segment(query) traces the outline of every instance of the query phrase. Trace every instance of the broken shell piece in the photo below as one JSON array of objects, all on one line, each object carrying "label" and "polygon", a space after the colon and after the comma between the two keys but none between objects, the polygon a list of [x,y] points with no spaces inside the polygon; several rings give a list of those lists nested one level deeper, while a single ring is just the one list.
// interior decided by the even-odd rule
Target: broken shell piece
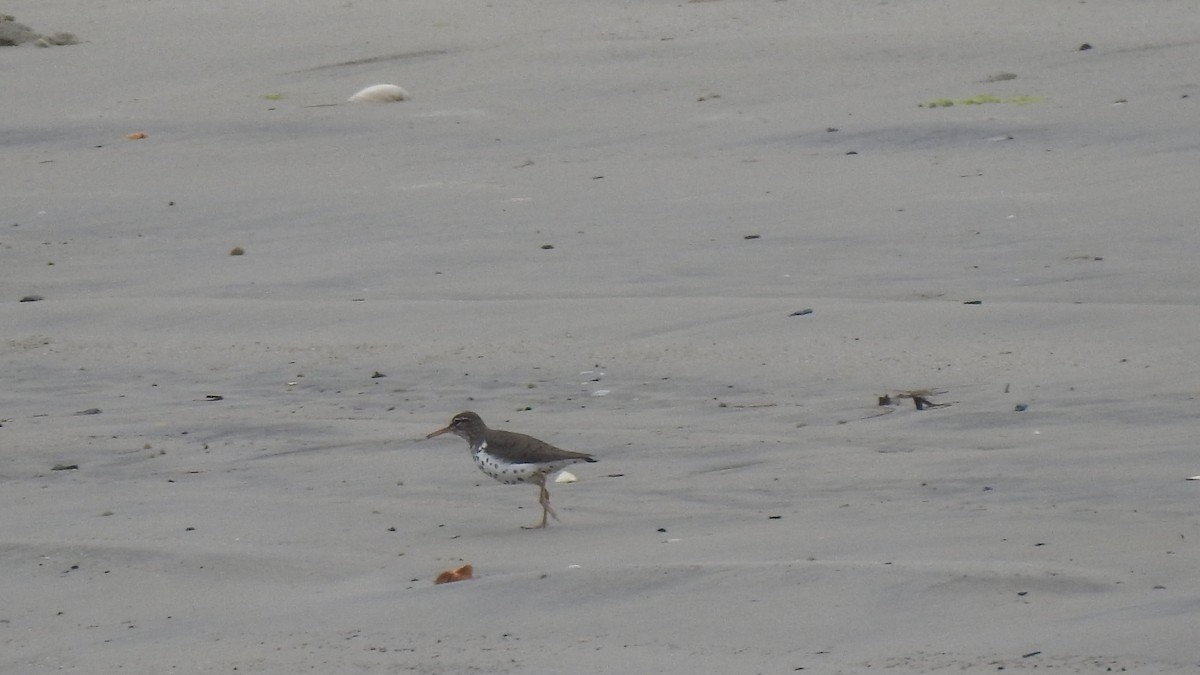
[{"label": "broken shell piece", "polygon": [[576,482],[577,478],[575,475],[567,471],[561,471],[557,476],[555,480],[556,483],[572,483]]},{"label": "broken shell piece", "polygon": [[148,136],[143,132],[135,132],[127,135],[127,139],[134,140],[143,139]]},{"label": "broken shell piece", "polygon": [[1196,481],[1200,481],[1200,475],[1196,476],[1195,476],[1187,478],[1187,480]]},{"label": "broken shell piece", "polygon": [[399,86],[390,84],[378,84],[363,89],[352,96],[348,100],[352,102],[393,102],[406,100],[410,98],[408,93]]},{"label": "broken shell piece", "polygon": [[465,580],[473,579],[473,569],[472,565],[468,564],[459,568],[451,570],[447,570],[440,573],[434,581],[435,585]]}]

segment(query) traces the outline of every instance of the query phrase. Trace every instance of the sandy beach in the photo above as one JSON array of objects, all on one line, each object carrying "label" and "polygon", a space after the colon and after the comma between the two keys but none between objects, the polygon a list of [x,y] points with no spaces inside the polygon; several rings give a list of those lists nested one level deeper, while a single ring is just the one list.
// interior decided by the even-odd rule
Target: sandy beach
[{"label": "sandy beach", "polygon": [[[13,0],[1,11],[40,34],[73,33],[78,44],[0,48],[0,673],[791,673],[1198,672],[1200,559],[1200,365],[1200,197],[1200,14],[1192,2],[714,0],[636,3],[472,2],[69,2]],[[460,438],[423,439],[461,410],[599,460],[570,468],[579,481],[550,487],[561,522],[527,532],[541,513],[534,486],[502,486],[477,470]],[[400,85],[411,98],[386,104],[346,100],[376,83]],[[438,573],[467,564],[475,579],[435,586]]]}]

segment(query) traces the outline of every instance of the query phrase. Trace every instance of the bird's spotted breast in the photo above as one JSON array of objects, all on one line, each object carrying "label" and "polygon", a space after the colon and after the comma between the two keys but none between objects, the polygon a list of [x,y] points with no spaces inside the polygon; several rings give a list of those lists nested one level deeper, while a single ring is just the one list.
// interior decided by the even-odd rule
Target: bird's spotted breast
[{"label": "bird's spotted breast", "polygon": [[529,464],[513,464],[501,461],[496,458],[486,451],[486,443],[473,453],[473,457],[476,464],[485,474],[504,484],[514,484],[527,482],[540,472],[541,467]]},{"label": "bird's spotted breast", "polygon": [[540,482],[539,476],[545,476],[555,472],[570,464],[574,460],[544,463],[511,463],[500,460],[487,452],[486,442],[473,452],[473,458],[479,469],[487,475],[504,484],[513,484],[535,482]]}]

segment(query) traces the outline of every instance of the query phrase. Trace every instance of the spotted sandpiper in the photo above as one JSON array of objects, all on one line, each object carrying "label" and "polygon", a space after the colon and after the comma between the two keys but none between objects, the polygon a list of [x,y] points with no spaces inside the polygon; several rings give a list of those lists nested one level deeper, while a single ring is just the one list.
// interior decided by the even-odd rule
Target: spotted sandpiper
[{"label": "spotted sandpiper", "polygon": [[447,433],[452,433],[466,440],[476,465],[487,475],[504,484],[530,483],[539,486],[539,504],[544,508],[540,524],[525,529],[546,528],[548,515],[558,519],[549,502],[549,493],[545,485],[547,476],[577,462],[597,462],[594,458],[587,454],[564,450],[524,434],[488,428],[478,414],[468,411],[455,415],[447,426],[427,435],[427,439]]}]

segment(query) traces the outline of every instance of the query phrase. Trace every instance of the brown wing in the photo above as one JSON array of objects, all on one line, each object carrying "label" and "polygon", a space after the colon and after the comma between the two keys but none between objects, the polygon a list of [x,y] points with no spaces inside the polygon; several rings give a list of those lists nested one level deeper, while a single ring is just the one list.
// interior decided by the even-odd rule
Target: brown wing
[{"label": "brown wing", "polygon": [[588,454],[564,450],[545,442],[527,435],[519,433],[493,429],[489,431],[489,442],[503,443],[506,449],[505,454],[510,457],[513,461],[521,463],[534,463],[567,460],[573,460],[585,462],[597,462]]}]

